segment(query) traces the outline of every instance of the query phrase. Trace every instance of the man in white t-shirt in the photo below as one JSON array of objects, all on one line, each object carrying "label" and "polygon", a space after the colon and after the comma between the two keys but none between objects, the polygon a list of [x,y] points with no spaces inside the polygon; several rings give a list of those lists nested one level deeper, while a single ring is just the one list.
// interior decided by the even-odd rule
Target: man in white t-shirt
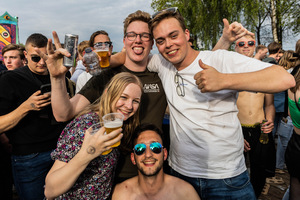
[{"label": "man in white t-shirt", "polygon": [[295,84],[293,77],[280,67],[259,61],[236,53],[223,50],[213,51],[197,51],[191,48],[188,42],[190,35],[184,24],[184,20],[176,8],[170,8],[154,14],[150,28],[158,49],[161,55],[154,55],[148,65],[149,70],[158,72],[164,86],[170,110],[170,137],[171,142],[169,160],[172,174],[190,182],[195,188],[202,199],[256,199],[245,165],[243,154],[243,137],[240,123],[237,116],[238,110],[236,104],[237,95],[240,90],[271,93],[281,91],[291,87]]}]

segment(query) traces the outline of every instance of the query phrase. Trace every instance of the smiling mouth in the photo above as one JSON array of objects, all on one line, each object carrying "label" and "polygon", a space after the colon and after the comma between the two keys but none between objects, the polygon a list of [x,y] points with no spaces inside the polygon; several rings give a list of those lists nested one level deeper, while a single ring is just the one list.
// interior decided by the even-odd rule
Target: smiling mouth
[{"label": "smiling mouth", "polygon": [[167,52],[167,55],[172,56],[178,51],[176,50],[172,50],[174,51]]}]

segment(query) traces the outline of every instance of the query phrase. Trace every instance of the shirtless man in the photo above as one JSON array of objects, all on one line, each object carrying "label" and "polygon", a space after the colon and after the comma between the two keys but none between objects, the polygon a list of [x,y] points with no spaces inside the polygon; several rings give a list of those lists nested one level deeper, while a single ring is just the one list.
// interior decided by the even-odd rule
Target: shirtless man
[{"label": "shirtless man", "polygon": [[[242,125],[243,133],[245,141],[245,152],[249,151],[250,161],[250,177],[256,196],[258,198],[265,184],[266,177],[270,176],[264,171],[268,170],[275,170],[275,148],[273,139],[272,134],[268,134],[269,138],[269,143],[267,144],[269,149],[274,150],[270,153],[268,150],[262,154],[261,150],[258,150],[258,146],[261,130],[266,133],[271,133],[274,126],[275,109],[273,99],[273,94],[258,93],[246,92],[240,92],[238,97],[237,104],[239,110],[238,117]],[[255,49],[255,40],[253,36],[247,35],[236,41],[235,51],[248,57],[252,57]],[[263,125],[262,130],[260,127],[261,122],[266,119],[268,121]],[[268,163],[268,166],[264,165]],[[263,149],[264,151],[267,149]]]},{"label": "shirtless man", "polygon": [[163,138],[162,131],[152,124],[143,124],[133,133],[134,145],[134,151],[131,155],[131,160],[134,165],[137,165],[138,171],[138,176],[129,179],[117,185],[113,193],[112,200],[131,200],[166,199],[179,200],[183,199],[196,200],[200,200],[198,195],[193,186],[183,180],[173,176],[168,175],[163,172],[163,163],[167,157],[167,150],[162,146]]}]

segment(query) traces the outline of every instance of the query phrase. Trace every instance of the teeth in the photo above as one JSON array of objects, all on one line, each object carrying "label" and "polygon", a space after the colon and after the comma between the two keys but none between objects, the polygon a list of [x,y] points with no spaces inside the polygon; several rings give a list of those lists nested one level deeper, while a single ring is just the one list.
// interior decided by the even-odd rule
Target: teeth
[{"label": "teeth", "polygon": [[172,54],[176,52],[176,50],[173,50],[173,51],[166,53],[168,54]]}]

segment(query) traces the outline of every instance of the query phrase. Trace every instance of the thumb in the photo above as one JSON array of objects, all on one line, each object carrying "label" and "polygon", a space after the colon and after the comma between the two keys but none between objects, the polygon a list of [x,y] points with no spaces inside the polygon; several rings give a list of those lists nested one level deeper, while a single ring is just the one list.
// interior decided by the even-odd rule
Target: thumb
[{"label": "thumb", "polygon": [[224,29],[229,29],[229,23],[227,19],[225,18],[223,19]]},{"label": "thumb", "polygon": [[209,66],[203,63],[201,59],[200,58],[199,63],[200,69],[201,67],[204,71],[204,69],[208,69],[209,67]]}]

